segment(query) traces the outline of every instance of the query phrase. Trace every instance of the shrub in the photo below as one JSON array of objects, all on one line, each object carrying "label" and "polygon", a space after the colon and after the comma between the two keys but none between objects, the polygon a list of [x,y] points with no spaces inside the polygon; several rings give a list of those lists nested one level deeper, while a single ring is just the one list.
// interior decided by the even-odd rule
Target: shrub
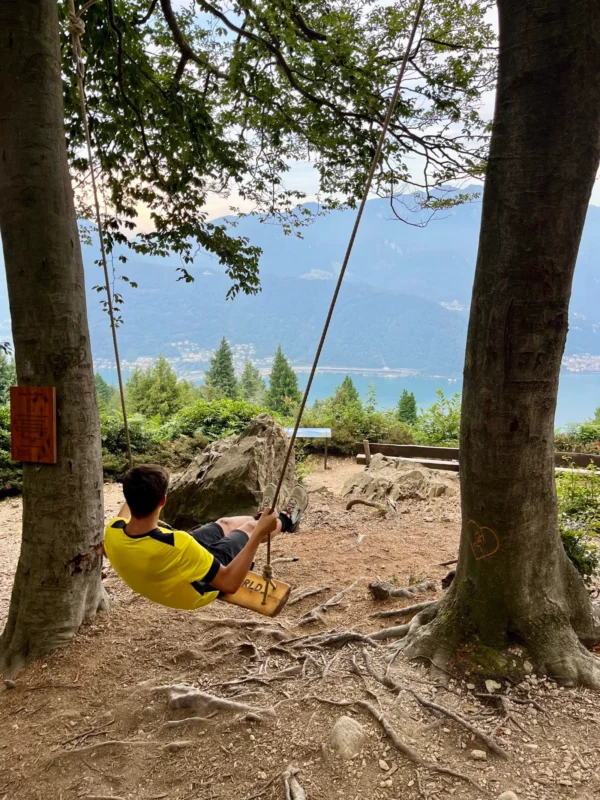
[{"label": "shrub", "polygon": [[582,576],[585,582],[589,584],[600,565],[600,555],[596,541],[597,536],[600,531],[600,477],[596,473],[594,467],[589,467],[587,474],[573,472],[556,474],[556,484],[560,534],[567,554]]},{"label": "shrub", "polygon": [[461,394],[456,394],[451,397],[447,398],[442,389],[437,389],[436,394],[438,398],[426,411],[419,416],[416,428],[416,436],[419,444],[434,446],[458,447],[459,441],[461,406]]},{"label": "shrub", "polygon": [[18,494],[22,492],[22,465],[16,462],[12,462],[10,456],[10,410],[8,405],[2,405],[0,408],[0,498]]},{"label": "shrub", "polygon": [[[103,454],[120,455],[127,452],[123,417],[111,415],[101,415],[101,438]],[[132,453],[146,453],[154,442],[157,441],[157,434],[151,430],[147,421],[140,415],[134,415],[128,418],[128,424]]]},{"label": "shrub", "polygon": [[250,404],[243,400],[232,400],[228,399],[216,400],[200,399],[187,408],[181,410],[157,431],[157,438],[171,441],[180,436],[191,436],[200,435],[211,441],[231,435],[241,433],[252,419],[264,411],[261,407]]}]

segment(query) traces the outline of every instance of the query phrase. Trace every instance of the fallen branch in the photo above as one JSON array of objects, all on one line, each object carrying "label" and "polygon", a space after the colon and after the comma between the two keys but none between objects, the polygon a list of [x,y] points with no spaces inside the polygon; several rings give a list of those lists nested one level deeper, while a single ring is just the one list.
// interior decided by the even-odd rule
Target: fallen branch
[{"label": "fallen branch", "polygon": [[321,593],[330,590],[331,586],[326,586],[326,587],[302,590],[292,593],[292,595],[288,601],[287,606],[289,607],[307,598]]},{"label": "fallen branch", "polygon": [[271,561],[271,565],[275,565],[283,563],[294,563],[299,561],[301,559],[298,557],[281,557],[275,559]]},{"label": "fallen branch", "polygon": [[371,703],[365,700],[339,701],[331,700],[317,696],[312,696],[304,699],[313,699],[328,704],[339,706],[348,706],[355,705],[367,711],[377,720],[388,737],[396,749],[406,756],[410,761],[418,766],[443,774],[449,775],[467,782],[481,790],[481,788],[470,777],[449,769],[425,760],[412,748],[401,739],[387,718]]},{"label": "fallen branch", "polygon": [[241,712],[254,714],[258,717],[266,716],[275,718],[275,710],[271,707],[259,708],[204,692],[196,688],[183,684],[174,684],[155,688],[159,691],[167,691],[170,709],[176,709],[185,708],[206,713],[212,711],[220,711]]},{"label": "fallen branch", "polygon": [[508,754],[489,736],[479,728],[457,713],[443,706],[433,702],[420,695],[410,687],[403,684],[399,684],[387,675],[378,674],[373,666],[369,653],[363,650],[363,656],[368,674],[374,679],[394,692],[399,692],[404,691],[410,694],[421,706],[437,712],[443,714],[464,727],[486,744],[487,747],[501,757],[505,759],[509,758]]},{"label": "fallen branch", "polygon": [[385,618],[402,617],[417,613],[426,608],[436,601],[422,601],[424,602],[414,604],[403,608],[377,612],[370,615],[371,618]]},{"label": "fallen branch", "polygon": [[296,624],[299,626],[322,620],[320,614],[325,612],[332,607],[340,604],[345,595],[355,587],[364,577],[360,577],[347,587],[339,592],[324,603],[312,609],[299,619]]},{"label": "fallen branch", "polygon": [[444,567],[451,566],[458,563],[458,559],[453,559],[439,564],[436,566]]},{"label": "fallen branch", "polygon": [[421,593],[436,588],[436,581],[430,580],[408,587],[396,587],[392,584],[388,582],[382,581],[373,582],[369,584],[369,588],[375,600],[384,600],[396,597],[404,597],[410,599],[414,598],[417,593]]}]

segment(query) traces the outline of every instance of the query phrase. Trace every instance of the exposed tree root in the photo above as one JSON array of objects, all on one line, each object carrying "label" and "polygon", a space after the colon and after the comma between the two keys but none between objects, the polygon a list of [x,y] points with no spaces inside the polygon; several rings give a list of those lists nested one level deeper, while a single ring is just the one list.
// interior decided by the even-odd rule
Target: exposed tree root
[{"label": "exposed tree root", "polygon": [[307,796],[303,788],[296,777],[300,771],[292,767],[288,767],[283,776],[285,792],[285,800],[307,800]]},{"label": "exposed tree root", "polygon": [[52,760],[69,755],[82,755],[115,746],[122,747],[132,746],[137,747],[158,747],[162,750],[170,752],[176,752],[191,745],[192,741],[175,741],[162,745],[158,741],[138,740],[110,740],[82,747],[62,751],[54,755]]},{"label": "exposed tree root", "polygon": [[207,716],[205,717],[188,717],[184,719],[178,720],[171,720],[164,723],[161,727],[163,729],[171,729],[176,727],[180,727],[188,725],[199,725],[208,723],[212,721],[212,716]]},{"label": "exposed tree root", "polygon": [[395,609],[383,611],[380,611],[370,615],[371,618],[390,618],[397,617],[401,618],[421,611],[437,601],[423,601],[425,602],[418,603],[399,609]]},{"label": "exposed tree root", "polygon": [[363,651],[363,656],[368,674],[374,679],[392,691],[398,693],[403,691],[408,693],[423,707],[446,716],[464,727],[486,744],[487,747],[501,757],[507,759],[509,758],[508,753],[504,750],[490,737],[484,732],[465,718],[453,711],[441,705],[431,701],[422,696],[410,687],[406,685],[398,683],[388,676],[377,673],[372,663],[371,657],[367,651]]},{"label": "exposed tree root", "polygon": [[185,708],[206,713],[213,711],[228,711],[238,713],[254,714],[258,717],[275,717],[275,709],[270,707],[264,708],[255,707],[229,699],[219,697],[185,684],[175,684],[156,687],[156,691],[166,691],[170,708],[175,709]]},{"label": "exposed tree root", "polygon": [[375,600],[384,600],[397,597],[402,597],[410,599],[415,597],[416,593],[421,593],[436,588],[436,581],[430,580],[408,587],[397,587],[388,582],[382,581],[373,582],[369,584],[369,588]]},{"label": "exposed tree root", "polygon": [[297,621],[296,626],[302,626],[313,622],[322,621],[321,614],[326,612],[332,607],[339,605],[346,594],[352,590],[363,578],[360,577],[347,587],[339,592],[324,603],[312,609]]},{"label": "exposed tree root", "polygon": [[236,686],[251,682],[255,682],[266,685],[274,681],[283,680],[299,675],[302,671],[302,664],[295,664],[271,676],[265,675],[249,675],[243,678],[222,683],[215,685],[220,688]]},{"label": "exposed tree root", "polygon": [[370,635],[367,635],[353,631],[344,631],[342,632],[327,632],[300,637],[288,640],[287,645],[295,649],[311,648],[312,649],[324,649],[328,647],[342,646],[352,642],[356,642],[368,644],[372,646],[376,646],[377,642],[372,639]]},{"label": "exposed tree root", "polygon": [[339,706],[350,706],[354,705],[364,709],[378,722],[396,749],[404,755],[413,763],[429,770],[454,777],[467,782],[481,790],[480,786],[468,776],[425,760],[412,748],[401,739],[388,719],[371,703],[365,700],[336,701],[316,696],[310,696],[304,699],[313,699],[323,703]]},{"label": "exposed tree root", "polygon": [[370,638],[377,640],[396,638],[402,638],[407,635],[410,629],[410,624],[406,624],[402,625],[385,628],[370,634]]},{"label": "exposed tree root", "polygon": [[372,501],[356,498],[349,501],[346,506],[346,510],[349,511],[356,505],[358,504],[377,509],[383,512],[387,512],[386,506],[382,503],[377,503]]},{"label": "exposed tree root", "polygon": [[304,590],[293,592],[287,604],[288,607],[294,605],[303,600],[307,598],[321,593],[330,590],[330,585],[325,587],[317,588],[312,588]]}]

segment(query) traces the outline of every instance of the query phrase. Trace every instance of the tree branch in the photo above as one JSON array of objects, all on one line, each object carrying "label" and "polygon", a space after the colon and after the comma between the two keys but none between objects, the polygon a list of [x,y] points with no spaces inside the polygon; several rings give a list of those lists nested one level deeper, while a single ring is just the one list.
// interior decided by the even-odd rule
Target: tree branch
[{"label": "tree branch", "polygon": [[228,80],[228,75],[213,67],[208,60],[196,53],[190,45],[182,32],[175,14],[172,7],[171,0],[160,0],[161,8],[166,22],[180,51],[181,57],[173,80],[176,85],[182,77],[187,61],[192,61],[210,72],[221,79]]}]

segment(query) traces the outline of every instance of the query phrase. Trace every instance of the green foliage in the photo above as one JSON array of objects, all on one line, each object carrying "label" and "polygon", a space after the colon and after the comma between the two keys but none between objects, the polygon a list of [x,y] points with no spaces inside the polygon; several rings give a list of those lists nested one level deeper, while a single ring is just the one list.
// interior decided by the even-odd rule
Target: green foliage
[{"label": "green foliage", "polygon": [[214,399],[223,398],[235,399],[237,396],[238,388],[234,370],[232,352],[229,343],[223,336],[220,346],[215,352],[210,362],[210,367],[205,376],[205,385],[208,391],[209,396]]},{"label": "green foliage", "polygon": [[[154,255],[180,254],[182,279],[191,279],[185,268],[199,248],[217,258],[232,280],[231,292],[257,292],[259,249],[224,226],[209,222],[204,209],[210,191],[226,193],[233,188],[262,215],[279,217],[288,232],[303,223],[302,213],[288,215],[304,195],[286,188],[283,181],[290,163],[310,153],[318,170],[325,209],[340,204],[340,196],[353,205],[359,197],[389,98],[390,77],[404,51],[416,4],[365,4],[363,0],[302,0],[297,4],[284,0],[234,1],[226,7],[206,0],[187,5],[141,0],[109,0],[89,6],[85,13],[84,59],[91,131],[104,176],[107,245],[126,244],[138,253]],[[423,203],[433,208],[451,206],[457,198],[434,198],[428,190],[460,177],[482,173],[489,130],[479,111],[479,97],[492,85],[495,75],[494,31],[485,16],[493,0],[437,0],[426,7],[419,42],[409,64],[405,92],[393,118],[374,186],[387,197],[406,179],[424,187]],[[73,62],[66,56],[62,62],[65,91],[65,126],[75,186],[81,186],[80,217],[88,218],[84,176],[88,171]],[[60,4],[62,53],[70,53],[67,8]],[[153,229],[132,235],[141,207],[153,218]],[[413,168],[424,163],[424,177]]]},{"label": "green foliage", "polygon": [[259,405],[266,405],[266,384],[259,371],[250,361],[247,361],[239,382],[239,392],[242,399],[252,404]]},{"label": "green foliage", "polygon": [[95,379],[95,385],[98,404],[101,409],[106,409],[113,399],[117,391],[116,387],[108,384],[100,374],[96,373],[94,377]]},{"label": "green foliage", "polygon": [[19,494],[22,490],[22,466],[20,463],[12,462],[10,458],[10,409],[8,405],[2,405],[0,408],[0,498],[12,495]]},{"label": "green foliage", "polygon": [[461,407],[461,394],[456,394],[451,397],[447,398],[442,389],[437,389],[436,394],[438,398],[427,410],[418,417],[416,432],[417,443],[433,446],[440,446],[457,447],[459,443],[459,438]]},{"label": "green foliage", "polygon": [[0,348],[0,405],[8,404],[10,400],[10,387],[17,384],[15,365],[13,360],[7,357],[6,353]]},{"label": "green foliage", "polygon": [[[600,566],[600,552],[595,540],[600,532],[600,477],[596,473],[594,465],[590,465],[586,475],[579,472],[556,473],[556,485],[560,534],[567,554],[588,585]],[[570,468],[575,468],[575,464],[570,464]]]},{"label": "green foliage", "polygon": [[301,394],[298,388],[298,382],[296,374],[290,366],[279,344],[274,360],[270,377],[269,388],[267,395],[267,407],[273,411],[285,415],[291,414],[294,408],[301,401]]},{"label": "green foliage", "polygon": [[350,375],[347,375],[344,379],[341,385],[335,388],[335,395],[334,402],[342,407],[347,407],[353,404],[361,404],[360,395]]},{"label": "green foliage", "polygon": [[191,436],[200,435],[211,441],[220,438],[239,433],[244,430],[248,423],[266,409],[248,403],[242,400],[233,400],[227,399],[217,400],[199,399],[191,406],[180,411],[170,420],[161,427],[157,435],[162,439],[173,440],[180,436]]},{"label": "green foliage", "polygon": [[417,407],[414,393],[409,393],[405,388],[397,405],[397,416],[400,421],[408,425],[415,425],[417,421]]},{"label": "green foliage", "polygon": [[158,359],[150,366],[144,370],[137,368],[133,371],[126,385],[128,408],[133,412],[149,417],[167,418],[182,408],[185,402],[189,402],[197,395],[197,391],[190,383],[183,381],[178,381],[176,374],[163,355],[159,355]]},{"label": "green foliage", "polygon": [[[352,392],[343,391],[345,380],[342,386],[336,388],[334,396],[321,401],[316,401],[313,406],[305,410],[302,421],[303,425],[311,427],[329,427],[333,430],[329,446],[332,453],[345,454],[352,454],[356,443],[366,439],[372,442],[382,441],[399,444],[414,444],[414,438],[410,429],[398,420],[393,410],[377,410],[377,401],[374,385],[371,385],[367,403],[364,407],[357,392],[357,399],[352,399]],[[306,448],[314,449],[321,444],[306,443]]]}]

